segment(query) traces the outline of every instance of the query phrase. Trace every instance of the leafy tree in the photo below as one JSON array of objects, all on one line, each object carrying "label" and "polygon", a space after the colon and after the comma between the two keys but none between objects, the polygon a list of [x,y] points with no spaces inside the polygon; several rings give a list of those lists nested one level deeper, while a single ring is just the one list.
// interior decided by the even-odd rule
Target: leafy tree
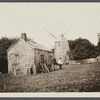
[{"label": "leafy tree", "polygon": [[89,42],[89,40],[80,38],[72,41],[70,39],[69,44],[71,50],[70,53],[70,59],[76,60],[83,59],[92,58],[97,57],[96,48],[94,45]]},{"label": "leafy tree", "polygon": [[9,39],[6,37],[2,37],[0,40],[0,72],[6,73],[8,68],[6,67],[8,67],[7,60],[7,49],[19,39],[17,39],[13,38]]},{"label": "leafy tree", "polygon": [[97,54],[99,57],[100,53],[100,38],[98,44],[96,47]]}]

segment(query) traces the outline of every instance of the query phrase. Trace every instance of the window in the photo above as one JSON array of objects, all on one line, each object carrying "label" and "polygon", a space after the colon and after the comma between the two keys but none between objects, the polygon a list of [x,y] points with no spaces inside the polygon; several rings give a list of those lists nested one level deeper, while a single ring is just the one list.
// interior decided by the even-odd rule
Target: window
[{"label": "window", "polygon": [[44,63],[44,55],[41,55],[41,63]]},{"label": "window", "polygon": [[50,56],[49,59],[50,63],[52,63],[52,56]]},{"label": "window", "polygon": [[18,64],[19,62],[19,54],[12,54],[10,55],[10,59],[12,63],[13,64]]},{"label": "window", "polygon": [[50,61],[52,61],[52,56],[50,56]]},{"label": "window", "polygon": [[19,54],[15,54],[15,63],[18,64],[19,62]]}]

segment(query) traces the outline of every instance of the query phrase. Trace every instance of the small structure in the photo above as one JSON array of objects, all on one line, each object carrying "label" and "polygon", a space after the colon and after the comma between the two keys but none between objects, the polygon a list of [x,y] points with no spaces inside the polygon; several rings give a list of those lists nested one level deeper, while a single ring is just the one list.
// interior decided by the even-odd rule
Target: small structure
[{"label": "small structure", "polygon": [[52,62],[53,58],[53,52],[47,48],[42,45],[38,44],[35,42],[31,41],[27,39],[26,33],[22,33],[21,35],[21,39],[20,39],[7,50],[8,62],[8,73],[11,73],[15,75],[25,75],[39,73],[41,71],[41,67],[40,63],[45,63],[45,66],[48,65]]},{"label": "small structure", "polygon": [[67,40],[66,39],[62,33],[58,38],[55,43],[54,52],[54,57],[56,60],[57,62],[59,58],[62,58],[62,60],[64,64],[68,63],[69,59],[69,53],[70,49],[69,48],[69,44]]},{"label": "small structure", "polygon": [[98,63],[99,61],[100,63],[100,55],[98,57],[97,55],[97,59],[96,57]]},{"label": "small structure", "polygon": [[97,34],[98,38],[98,39],[100,43],[100,33]]},{"label": "small structure", "polygon": [[[100,32],[97,34],[98,38],[98,43],[100,43]],[[97,59],[96,57],[98,63],[99,61],[100,63],[100,55],[98,57],[97,55]]]}]

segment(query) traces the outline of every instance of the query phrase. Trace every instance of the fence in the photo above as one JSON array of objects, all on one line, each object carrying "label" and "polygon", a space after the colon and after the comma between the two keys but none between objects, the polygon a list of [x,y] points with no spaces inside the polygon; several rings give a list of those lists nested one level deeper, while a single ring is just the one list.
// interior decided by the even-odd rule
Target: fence
[{"label": "fence", "polygon": [[97,58],[89,58],[91,59],[87,59],[77,60],[71,60],[70,59],[69,64],[80,64],[87,63],[91,63],[98,62],[99,61],[100,63],[100,58],[98,61]]}]

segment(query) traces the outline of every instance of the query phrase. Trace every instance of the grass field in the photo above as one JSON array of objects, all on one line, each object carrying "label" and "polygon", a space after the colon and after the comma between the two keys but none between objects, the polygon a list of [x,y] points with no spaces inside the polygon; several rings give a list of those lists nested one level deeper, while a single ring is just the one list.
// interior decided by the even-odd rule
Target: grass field
[{"label": "grass field", "polygon": [[90,64],[74,65],[69,65],[63,66],[63,70],[62,68],[60,71],[58,66],[56,66],[56,70],[48,73],[39,74],[35,75],[25,76],[13,76],[6,74],[0,75],[0,92],[100,92],[100,63],[92,63],[94,64]]}]

